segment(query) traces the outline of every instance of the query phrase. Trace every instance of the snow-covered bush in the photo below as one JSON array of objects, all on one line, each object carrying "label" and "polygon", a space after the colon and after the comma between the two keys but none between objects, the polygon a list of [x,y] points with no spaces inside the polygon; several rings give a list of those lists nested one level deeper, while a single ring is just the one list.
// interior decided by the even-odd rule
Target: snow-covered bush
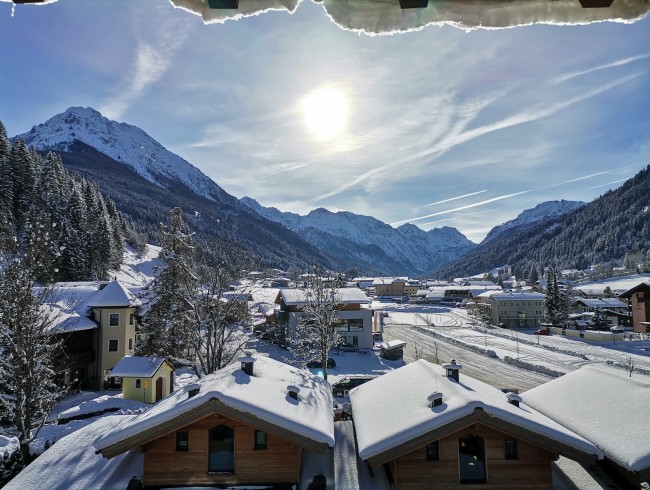
[{"label": "snow-covered bush", "polygon": [[8,437],[0,435],[0,487],[4,486],[9,481],[20,472],[23,467],[22,454],[21,455],[19,440],[15,437]]}]

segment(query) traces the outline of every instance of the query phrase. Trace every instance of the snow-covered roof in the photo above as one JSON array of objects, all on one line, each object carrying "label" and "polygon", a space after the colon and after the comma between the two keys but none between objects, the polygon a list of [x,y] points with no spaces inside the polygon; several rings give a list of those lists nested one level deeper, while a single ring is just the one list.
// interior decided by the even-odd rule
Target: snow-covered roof
[{"label": "snow-covered roof", "polygon": [[[339,288],[334,290],[334,297],[338,304],[370,304],[371,301],[360,288]],[[300,305],[307,304],[309,301],[307,291],[300,289],[283,289],[278,293],[286,305]]]},{"label": "snow-covered roof", "polygon": [[117,280],[114,280],[109,283],[103,288],[98,291],[87,301],[87,306],[92,307],[130,307],[138,306],[142,304],[140,300]]},{"label": "snow-covered roof", "polygon": [[120,377],[152,377],[165,361],[165,357],[126,356],[122,358],[114,367],[111,372],[111,376]]},{"label": "snow-covered roof", "polygon": [[540,301],[545,299],[545,295],[541,293],[529,292],[514,292],[500,292],[490,295],[491,298],[496,301],[504,301],[531,300]]},{"label": "snow-covered roof", "polygon": [[51,301],[43,305],[47,314],[52,321],[51,333],[65,333],[76,331],[98,328],[98,324],[89,317],[90,313],[90,309],[87,305],[87,301],[97,292],[102,283],[96,281],[88,282],[62,282],[54,284],[52,288]]},{"label": "snow-covered roof", "polygon": [[581,368],[537,387],[522,394],[524,402],[559,422],[594,443],[607,458],[632,471],[650,470],[650,423],[647,414],[650,403],[650,380],[644,376],[635,375],[631,377],[624,371],[606,367],[590,365]]},{"label": "snow-covered roof", "polygon": [[[186,415],[189,419],[179,423],[189,423],[199,407],[215,404],[216,410],[221,406],[239,413],[251,414],[262,422],[270,425],[282,433],[295,434],[312,443],[332,447],[334,443],[333,422],[333,399],[329,383],[307,371],[296,368],[267,357],[256,357],[253,368],[254,375],[250,376],[241,370],[239,362],[230,365],[217,372],[200,379],[195,384],[179,389],[159,402],[150,410],[116,427],[95,443],[96,449],[111,457],[120,452],[110,446],[129,449],[141,444],[141,438],[151,434],[151,430]],[[291,384],[300,389],[297,401],[289,397],[287,388]],[[188,390],[198,386],[199,392],[193,396],[188,396]]]},{"label": "snow-covered roof", "polygon": [[650,282],[646,281],[641,283],[622,293],[622,294],[619,296],[627,298],[632,296],[631,295],[639,291],[646,291],[650,290]]},{"label": "snow-covered roof", "polygon": [[[574,450],[584,455],[602,456],[599,450],[591,443],[538,412],[524,405],[516,406],[509,403],[506,395],[496,388],[462,374],[459,383],[447,377],[443,368],[424,360],[418,360],[355,388],[350,393],[360,457],[364,460],[374,458],[376,463],[381,462],[383,453],[396,450],[412,441],[462,418],[472,416],[476,411],[506,423],[514,430],[518,428],[542,438],[551,439],[560,446]],[[443,404],[432,408],[428,398],[434,392],[443,393]]]},{"label": "snow-covered roof", "polygon": [[617,298],[601,298],[597,299],[579,299],[575,302],[590,308],[627,308],[627,303],[622,301]]},{"label": "snow-covered roof", "polygon": [[114,427],[135,417],[132,415],[113,415],[104,417],[62,438],[19,473],[16,477],[3,488],[11,490],[38,489],[59,490],[85,490],[91,488],[100,488],[108,490],[124,490],[133,476],[143,476],[143,454],[132,451],[109,460],[96,453],[93,443],[99,436],[111,431]]},{"label": "snow-covered roof", "polygon": [[399,340],[397,339],[395,340],[388,341],[383,343],[382,348],[382,349],[386,350],[390,350],[403,347],[407,345],[406,341]]}]

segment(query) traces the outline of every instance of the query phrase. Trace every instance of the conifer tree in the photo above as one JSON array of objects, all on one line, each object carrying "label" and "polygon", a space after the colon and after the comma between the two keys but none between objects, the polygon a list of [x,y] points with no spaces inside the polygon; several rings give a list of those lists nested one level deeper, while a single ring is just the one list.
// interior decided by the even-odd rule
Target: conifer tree
[{"label": "conifer tree", "polygon": [[161,226],[162,248],[159,257],[163,264],[158,268],[151,290],[150,307],[143,320],[140,339],[137,346],[138,355],[157,355],[175,358],[183,357],[192,340],[194,320],[193,310],[197,292],[197,280],[194,263],[195,251],[190,231],[184,220],[181,208],[173,208],[168,215],[169,226]]},{"label": "conifer tree", "polygon": [[59,399],[62,392],[54,381],[53,361],[58,354],[59,344],[51,335],[51,330],[54,319],[42,308],[42,304],[49,293],[47,288],[36,289],[42,293],[36,293],[29,269],[21,259],[17,258],[10,261],[4,268],[0,282],[0,348],[2,352],[0,359],[0,378],[2,385],[2,395],[0,395],[0,417],[19,438],[24,461],[29,463],[29,443],[35,438],[47,415]]}]

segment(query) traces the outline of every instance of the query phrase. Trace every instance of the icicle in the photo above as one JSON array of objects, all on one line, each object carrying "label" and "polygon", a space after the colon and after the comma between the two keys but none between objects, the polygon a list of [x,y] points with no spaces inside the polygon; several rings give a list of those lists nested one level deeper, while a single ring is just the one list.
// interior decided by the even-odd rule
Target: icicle
[{"label": "icicle", "polygon": [[12,2],[11,17],[13,18],[15,13],[16,5],[16,4]]}]

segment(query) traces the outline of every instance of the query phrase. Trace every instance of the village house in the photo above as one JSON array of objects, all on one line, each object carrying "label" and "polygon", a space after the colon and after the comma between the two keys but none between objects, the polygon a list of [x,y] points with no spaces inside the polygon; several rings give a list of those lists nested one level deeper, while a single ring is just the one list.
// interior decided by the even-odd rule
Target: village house
[{"label": "village house", "polygon": [[631,312],[634,332],[643,333],[650,332],[650,300],[650,282],[644,282],[636,286],[621,294],[620,297],[627,300]]},{"label": "village house", "polygon": [[481,302],[489,304],[491,309],[491,323],[495,325],[503,325],[514,328],[531,328],[538,327],[544,320],[544,305],[545,297],[542,293],[526,292],[499,292],[489,291],[478,296]]},{"label": "village house", "polygon": [[396,490],[477,488],[547,490],[552,488],[552,462],[560,455],[588,464],[602,457],[600,450],[585,439],[521,402],[521,397],[512,393],[506,394],[484,383],[459,374],[461,366],[453,361],[441,367],[424,360],[419,360],[376,378],[350,391],[359,458],[376,470],[385,470]]},{"label": "village house", "polygon": [[388,277],[384,278],[378,278],[374,280],[372,286],[375,288],[375,297],[385,297],[400,298],[405,295],[404,289],[407,279],[399,277]]},{"label": "village house", "polygon": [[118,426],[95,442],[95,448],[105,457],[112,458],[137,449],[144,454],[143,482],[145,486],[185,486],[189,485],[274,486],[290,487],[299,483],[302,472],[309,470],[301,465],[306,452],[323,453],[334,446],[333,401],[330,384],[309,372],[269,358],[245,356],[236,363],[179,390],[162,400],[151,409]]},{"label": "village house", "polygon": [[523,399],[527,405],[553,419],[591,442],[601,450],[605,459],[599,463],[608,472],[614,472],[616,481],[627,481],[635,488],[640,488],[641,482],[650,482],[650,440],[647,436],[647,408],[650,404],[650,383],[645,376],[635,375],[631,377],[626,371],[603,366],[588,365],[543,384],[522,394]]},{"label": "village house", "polygon": [[112,382],[111,370],[123,357],[133,354],[136,332],[136,315],[141,304],[134,294],[118,281],[107,282],[57,283],[55,291],[56,303],[46,305],[54,321],[51,332],[63,341],[63,355],[54,363],[60,384],[74,383],[84,388],[101,389]]},{"label": "village house", "polygon": [[174,368],[164,357],[150,357],[128,356],[121,359],[111,371],[111,375],[118,380],[122,388],[123,398],[150,403],[156,403],[174,391]]},{"label": "village house", "polygon": [[[334,329],[342,338],[343,346],[354,349],[372,349],[373,345],[372,328],[373,311],[369,307],[371,301],[359,288],[341,288],[333,290],[333,297],[337,305],[336,319],[334,325]],[[304,290],[294,289],[283,289],[278,292],[275,303],[279,306],[278,321],[285,345],[291,337],[292,333],[297,327],[300,321],[308,319],[310,313],[304,309],[309,303],[308,293]]]}]

